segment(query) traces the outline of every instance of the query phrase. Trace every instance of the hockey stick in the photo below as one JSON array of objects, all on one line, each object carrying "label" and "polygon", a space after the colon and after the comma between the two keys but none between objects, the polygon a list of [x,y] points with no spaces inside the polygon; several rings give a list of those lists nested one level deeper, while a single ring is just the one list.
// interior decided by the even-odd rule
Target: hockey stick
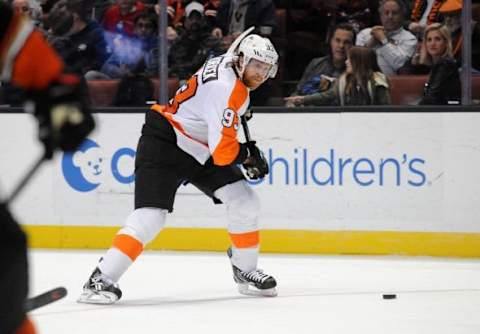
[{"label": "hockey stick", "polygon": [[63,298],[67,295],[67,290],[63,287],[58,287],[53,289],[34,297],[27,299],[25,303],[25,311],[28,312],[49,304],[54,302]]},{"label": "hockey stick", "polygon": [[11,203],[18,195],[20,193],[35,174],[44,161],[47,160],[47,154],[42,154],[28,170],[9,196],[7,198],[4,202],[7,205]]}]

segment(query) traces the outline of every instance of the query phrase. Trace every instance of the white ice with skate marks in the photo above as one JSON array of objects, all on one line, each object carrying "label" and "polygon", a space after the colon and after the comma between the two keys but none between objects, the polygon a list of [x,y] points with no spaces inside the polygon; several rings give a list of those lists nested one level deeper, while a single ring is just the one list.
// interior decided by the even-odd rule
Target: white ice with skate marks
[{"label": "white ice with skate marks", "polygon": [[[472,260],[391,257],[307,256],[261,255],[259,266],[278,280],[278,296],[274,298],[244,296],[239,294],[233,281],[231,267],[226,254],[212,253],[147,252],[141,256],[119,282],[124,296],[114,306],[77,304],[76,300],[102,252],[52,251],[35,250],[30,255],[32,267],[32,295],[63,284],[69,291],[68,296],[62,300],[34,311],[32,316],[40,334],[53,334],[158,333],[276,333],[370,333],[447,334],[480,333],[480,260]],[[381,294],[397,294],[397,299],[383,300]]]}]

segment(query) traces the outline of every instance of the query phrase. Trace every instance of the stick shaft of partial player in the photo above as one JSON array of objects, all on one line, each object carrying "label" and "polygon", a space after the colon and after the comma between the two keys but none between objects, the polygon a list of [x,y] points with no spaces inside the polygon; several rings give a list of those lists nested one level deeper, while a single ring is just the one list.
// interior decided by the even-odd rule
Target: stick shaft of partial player
[{"label": "stick shaft of partial player", "polygon": [[28,312],[49,304],[61,299],[67,295],[67,290],[63,287],[57,287],[39,295],[28,299],[25,302],[25,312]]},{"label": "stick shaft of partial player", "polygon": [[39,168],[46,159],[45,155],[43,153],[42,156],[38,158],[37,159],[34,163],[28,170],[20,181],[10,194],[5,201],[5,204],[11,204],[19,194],[24,188],[34,175],[35,175]]}]

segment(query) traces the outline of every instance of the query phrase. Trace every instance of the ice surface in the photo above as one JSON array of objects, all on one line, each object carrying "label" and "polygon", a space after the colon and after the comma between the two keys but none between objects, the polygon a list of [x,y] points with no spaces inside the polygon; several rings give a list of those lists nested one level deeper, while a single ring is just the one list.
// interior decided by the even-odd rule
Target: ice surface
[{"label": "ice surface", "polygon": [[[119,281],[124,297],[116,304],[107,306],[78,304],[76,298],[103,251],[59,251],[33,250],[30,254],[32,278],[31,295],[37,294],[56,286],[65,286],[70,294],[64,299],[30,313],[40,334],[66,334],[83,333],[87,334],[200,333],[265,333],[272,334],[295,333],[366,333],[449,334],[480,333],[480,260],[474,260],[394,257],[310,256],[276,255],[262,254],[259,266],[278,280],[279,296],[274,298],[249,297],[238,294],[232,278],[231,269],[226,255],[217,253],[145,252]],[[398,299],[382,300],[383,293],[396,293]]]}]

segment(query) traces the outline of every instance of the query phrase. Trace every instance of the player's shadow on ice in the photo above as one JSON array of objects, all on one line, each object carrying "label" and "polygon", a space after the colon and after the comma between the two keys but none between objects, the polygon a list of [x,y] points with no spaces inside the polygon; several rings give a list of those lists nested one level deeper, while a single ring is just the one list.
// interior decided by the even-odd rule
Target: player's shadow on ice
[{"label": "player's shadow on ice", "polygon": [[178,306],[198,304],[223,302],[237,300],[243,300],[253,298],[264,298],[266,297],[254,296],[237,295],[233,296],[214,297],[206,298],[194,298],[196,299],[188,298],[179,298],[174,296],[170,297],[147,298],[143,299],[133,299],[120,301],[115,305],[131,307],[156,306],[173,306],[178,305]]}]

